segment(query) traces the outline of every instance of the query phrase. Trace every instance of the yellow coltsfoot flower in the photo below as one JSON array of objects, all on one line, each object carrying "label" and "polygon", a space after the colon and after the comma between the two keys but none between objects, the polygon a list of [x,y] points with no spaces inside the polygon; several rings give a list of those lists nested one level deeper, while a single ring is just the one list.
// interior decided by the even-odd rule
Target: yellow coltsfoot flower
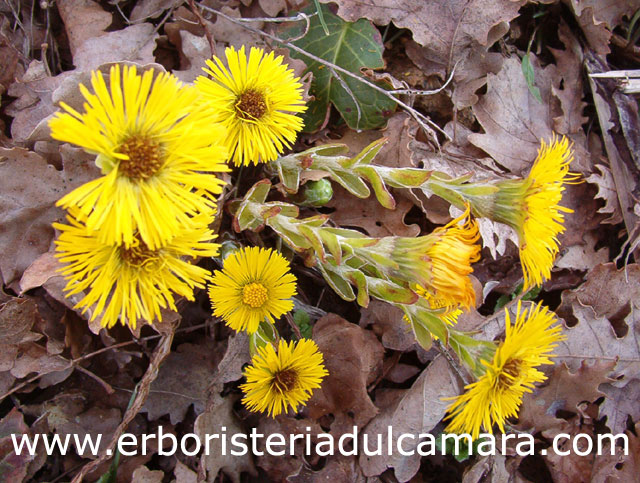
[{"label": "yellow coltsfoot flower", "polygon": [[437,228],[428,236],[436,240],[426,251],[426,259],[431,263],[431,271],[428,283],[417,287],[417,293],[428,301],[433,309],[447,308],[446,312],[453,315],[456,320],[460,308],[468,309],[475,306],[475,293],[469,276],[473,271],[471,264],[479,260],[481,250],[478,241],[480,237],[477,222],[470,217],[469,206],[465,212],[445,226]]},{"label": "yellow coltsfoot flower", "polygon": [[255,247],[245,247],[225,259],[223,269],[215,272],[209,292],[214,315],[221,317],[226,321],[227,325],[236,331],[247,331],[250,335],[257,330],[260,323],[266,319],[272,323],[293,308],[292,298],[296,293],[296,277],[289,272],[289,262],[276,251]]},{"label": "yellow coltsfoot flower", "polygon": [[282,63],[282,56],[276,57],[273,52],[266,54],[262,49],[251,47],[248,59],[243,45],[237,52],[233,47],[228,47],[225,52],[227,66],[217,57],[206,61],[208,68],[203,69],[211,78],[200,76],[195,82],[196,88],[200,90],[205,104],[211,107],[215,115],[215,121],[221,123],[227,128],[228,134],[226,144],[236,166],[262,163],[275,160],[284,149],[294,143],[298,132],[303,128],[303,120],[297,115],[307,110],[302,97],[302,85],[291,69]]},{"label": "yellow coltsfoot flower", "polygon": [[280,340],[277,351],[271,343],[261,347],[253,358],[250,366],[245,369],[244,373],[247,382],[240,386],[245,395],[242,401],[249,410],[255,412],[266,412],[273,417],[286,412],[290,408],[297,412],[298,407],[305,404],[311,396],[313,389],[320,387],[323,379],[328,373],[323,364],[323,356],[314,341],[307,339],[302,339],[297,342],[288,342]]},{"label": "yellow coltsfoot flower", "polygon": [[81,213],[72,209],[72,214],[67,217],[69,224],[54,223],[53,227],[61,231],[56,243],[56,256],[64,266],[60,271],[68,281],[64,290],[67,297],[82,293],[84,294],[75,307],[82,308],[84,313],[91,309],[90,320],[95,320],[100,314],[102,326],[110,328],[118,321],[135,329],[139,321],[150,323],[161,320],[161,308],[176,310],[174,294],[192,301],[194,288],[203,288],[211,278],[210,272],[185,260],[192,257],[217,256],[219,245],[211,241],[216,237],[207,225],[213,214],[204,213],[195,218],[190,228],[183,229],[162,248],[152,249],[136,236],[130,246],[103,244],[96,231],[87,229]]},{"label": "yellow coltsfoot flower", "polygon": [[537,157],[526,180],[526,188],[519,212],[522,218],[517,225],[519,240],[520,257],[523,269],[525,291],[532,286],[541,285],[543,281],[550,278],[554,261],[559,249],[558,235],[564,232],[564,213],[573,213],[571,209],[560,206],[565,183],[577,180],[577,175],[569,172],[569,165],[573,159],[570,145],[566,137],[558,139],[554,138],[548,146],[543,141]]},{"label": "yellow coltsfoot flower", "polygon": [[536,368],[541,365],[552,364],[553,350],[562,338],[560,325],[553,325],[556,320],[555,314],[540,304],[531,306],[523,311],[519,301],[517,309],[515,324],[512,325],[508,310],[506,310],[506,335],[504,340],[497,348],[492,361],[481,360],[486,369],[485,373],[475,382],[466,386],[463,394],[455,398],[455,402],[448,408],[450,422],[446,429],[447,432],[470,434],[474,440],[478,437],[481,429],[491,434],[495,423],[503,433],[506,420],[517,415],[524,394],[533,390],[534,384],[546,380],[545,374]]},{"label": "yellow coltsfoot flower", "polygon": [[88,229],[97,231],[96,235],[103,244],[132,246],[141,241],[151,250],[157,250],[183,228],[191,225],[193,215],[210,209],[215,205],[211,195],[220,194],[224,182],[215,176],[216,172],[230,171],[226,162],[227,151],[223,144],[225,129],[215,123],[208,109],[196,108],[198,93],[195,88],[182,85],[174,75],[147,70],[139,76],[134,66],[113,65],[110,70],[108,86],[101,72],[93,71],[91,81],[92,93],[82,84],[80,89],[86,101],[83,114],[61,102],[64,113],[57,113],[49,122],[52,138],[81,146],[88,152],[98,155],[96,161],[104,176],[89,182],[63,197],[57,204],[65,208],[76,207],[86,216],[85,224]]}]

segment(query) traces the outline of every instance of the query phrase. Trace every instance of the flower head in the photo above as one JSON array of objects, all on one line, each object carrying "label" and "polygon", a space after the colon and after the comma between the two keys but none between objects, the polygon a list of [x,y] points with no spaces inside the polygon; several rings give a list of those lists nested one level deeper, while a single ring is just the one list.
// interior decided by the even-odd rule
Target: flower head
[{"label": "flower head", "polygon": [[215,272],[209,292],[214,314],[224,319],[229,327],[237,331],[245,330],[250,334],[256,331],[260,323],[266,318],[272,323],[293,308],[292,298],[296,293],[296,277],[289,272],[289,262],[276,251],[255,247],[245,247],[225,259],[223,270]]},{"label": "flower head", "polygon": [[475,293],[469,276],[473,271],[471,264],[480,259],[480,247],[477,242],[480,237],[477,222],[469,217],[469,206],[466,212],[443,227],[436,228],[430,236],[436,240],[425,253],[431,264],[431,275],[427,283],[418,287],[418,294],[427,300],[433,309],[446,308],[448,313],[453,314],[461,307],[468,309],[475,305]]},{"label": "flower head", "polygon": [[569,172],[569,165],[573,159],[569,141],[564,137],[559,139],[554,137],[548,146],[543,140],[528,177],[523,180],[507,180],[497,183],[498,191],[494,208],[497,221],[503,222],[514,228],[518,235],[520,256],[523,269],[525,291],[534,286],[539,285],[551,276],[551,269],[559,249],[558,235],[564,232],[564,213],[573,213],[571,209],[560,206],[565,185],[576,180],[579,175]]},{"label": "flower head", "polygon": [[81,146],[88,152],[97,154],[96,164],[101,168],[103,176],[85,184],[62,198],[57,204],[65,208],[76,206],[86,218],[85,224],[104,244],[133,246],[141,240],[152,250],[158,249],[183,227],[191,225],[194,214],[210,210],[214,203],[210,196],[220,193],[224,182],[215,176],[215,172],[229,171],[225,163],[227,151],[223,144],[224,128],[214,123],[209,110],[195,107],[199,94],[193,87],[183,86],[174,75],[147,70],[139,76],[135,66],[121,66],[116,64],[110,68],[108,87],[101,71],[92,72],[91,84],[93,93],[80,84],[80,89],[86,101],[83,114],[61,102],[64,113],[57,113],[49,122],[52,138]]},{"label": "flower head", "polygon": [[299,405],[304,405],[311,396],[312,390],[320,387],[323,379],[328,373],[323,364],[323,357],[314,341],[307,339],[301,339],[297,343],[280,340],[277,351],[271,343],[261,347],[253,358],[251,365],[244,372],[247,382],[240,387],[246,394],[242,401],[249,410],[255,412],[266,412],[273,417],[288,411],[290,406],[295,412]]},{"label": "flower head", "polygon": [[195,218],[191,228],[182,230],[162,248],[152,249],[136,236],[130,246],[105,244],[100,240],[96,231],[87,229],[81,214],[74,209],[67,218],[69,224],[54,223],[53,227],[61,231],[56,243],[56,256],[64,266],[60,271],[68,282],[64,290],[67,296],[83,293],[76,306],[83,308],[83,313],[91,309],[90,321],[102,314],[102,326],[111,327],[118,321],[135,329],[139,320],[151,323],[156,319],[161,321],[161,307],[176,310],[174,294],[192,301],[194,288],[203,288],[211,277],[207,270],[189,263],[185,258],[217,255],[219,245],[210,241],[216,237],[207,226],[212,213],[204,213]]},{"label": "flower head", "polygon": [[481,361],[486,369],[485,373],[475,382],[466,386],[463,394],[457,397],[448,410],[450,422],[445,431],[460,433],[470,433],[473,439],[477,438],[482,428],[490,434],[495,423],[503,433],[505,421],[509,418],[517,415],[524,394],[532,391],[535,383],[546,380],[545,374],[536,368],[541,365],[552,364],[553,350],[562,338],[560,325],[553,325],[556,319],[554,314],[540,304],[531,306],[523,311],[519,302],[517,309],[515,324],[512,325],[508,310],[506,312],[506,338],[497,348],[492,361]]},{"label": "flower head", "polygon": [[275,160],[282,151],[294,142],[298,131],[302,130],[303,122],[297,114],[306,110],[302,96],[302,85],[291,70],[283,62],[282,56],[276,57],[273,52],[266,54],[262,49],[251,47],[248,59],[243,45],[238,52],[232,47],[228,47],[225,51],[227,67],[218,56],[206,61],[207,66],[204,70],[211,78],[200,76],[195,82],[205,102],[214,109],[217,121],[227,127],[228,135],[226,143],[235,165],[247,165]]}]

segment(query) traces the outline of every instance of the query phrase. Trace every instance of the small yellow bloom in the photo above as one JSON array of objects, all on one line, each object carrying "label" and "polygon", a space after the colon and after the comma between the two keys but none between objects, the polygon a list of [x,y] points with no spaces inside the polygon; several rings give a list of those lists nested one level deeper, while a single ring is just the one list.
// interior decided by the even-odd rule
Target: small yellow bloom
[{"label": "small yellow bloom", "polygon": [[292,297],[296,294],[296,277],[289,272],[289,262],[276,251],[254,247],[246,247],[224,259],[223,271],[215,271],[211,286],[208,288],[214,314],[224,319],[229,327],[239,332],[245,330],[250,334],[255,332],[261,322],[267,319],[272,323],[278,318],[290,311],[293,307]]},{"label": "small yellow bloom", "polygon": [[475,305],[475,293],[469,276],[473,271],[471,264],[480,259],[479,233],[477,222],[469,217],[469,206],[466,212],[445,226],[437,228],[429,237],[437,239],[426,252],[426,259],[431,263],[431,271],[430,278],[427,284],[418,287],[418,294],[427,299],[432,308],[448,307],[450,314],[461,308],[469,309]]},{"label": "small yellow bloom", "polygon": [[251,365],[244,372],[247,382],[240,386],[245,395],[242,401],[249,410],[255,412],[266,412],[273,417],[288,411],[289,407],[296,412],[299,405],[304,405],[311,396],[312,390],[320,387],[323,379],[328,373],[323,364],[323,356],[314,341],[307,339],[301,339],[297,343],[280,340],[277,352],[272,344],[261,347],[253,358]]},{"label": "small yellow bloom", "polygon": [[210,210],[216,202],[210,197],[221,192],[224,182],[213,174],[229,170],[225,163],[228,150],[223,146],[224,127],[215,124],[208,109],[195,108],[199,94],[195,88],[182,85],[174,75],[147,70],[140,76],[134,67],[115,65],[110,70],[108,87],[101,71],[92,72],[91,84],[93,93],[80,84],[80,89],[86,101],[83,114],[61,102],[66,113],[57,113],[49,122],[52,138],[81,146],[88,152],[98,155],[96,161],[104,176],[89,182],[63,197],[57,204],[65,208],[76,207],[85,215],[87,229],[98,231],[96,235],[103,244],[131,246],[141,240],[152,250],[158,249],[183,228],[190,225],[195,214]]},{"label": "small yellow bloom", "polygon": [[535,383],[544,381],[547,377],[536,368],[541,365],[552,364],[553,350],[562,338],[560,325],[553,325],[556,320],[555,314],[540,304],[531,306],[523,311],[519,302],[517,309],[515,325],[512,325],[508,309],[506,313],[506,333],[505,340],[499,344],[491,362],[481,361],[487,370],[477,381],[465,387],[465,392],[456,398],[454,403],[448,408],[450,422],[446,429],[447,432],[471,434],[473,440],[479,436],[481,428],[490,433],[495,423],[503,433],[506,420],[517,415],[524,394],[533,390]]},{"label": "small yellow bloom", "polygon": [[91,309],[90,321],[102,314],[101,324],[105,327],[111,327],[118,321],[135,329],[139,320],[148,323],[161,319],[161,307],[176,310],[174,294],[192,301],[194,288],[203,288],[211,278],[208,270],[189,263],[184,259],[206,256],[217,256],[219,245],[210,241],[216,237],[207,225],[213,214],[205,212],[194,219],[191,228],[182,230],[162,248],[153,250],[137,237],[129,247],[122,245],[106,245],[99,238],[97,232],[87,229],[79,212],[72,210],[73,214],[67,217],[69,224],[54,223],[53,226],[61,232],[56,242],[56,256],[64,266],[60,271],[68,282],[64,290],[67,296],[83,293],[83,297],[75,305],[84,309],[83,313]]},{"label": "small yellow bloom", "polygon": [[195,83],[196,87],[200,90],[205,103],[213,109],[216,116],[215,121],[223,124],[229,131],[226,144],[236,166],[262,163],[275,160],[284,149],[294,143],[298,132],[303,128],[303,120],[296,115],[306,110],[302,96],[302,85],[291,70],[282,61],[282,56],[275,57],[273,52],[267,54],[261,49],[252,47],[247,60],[244,45],[238,52],[232,47],[226,48],[225,53],[228,67],[217,57],[206,61],[208,68],[202,69],[212,77],[199,76]]}]

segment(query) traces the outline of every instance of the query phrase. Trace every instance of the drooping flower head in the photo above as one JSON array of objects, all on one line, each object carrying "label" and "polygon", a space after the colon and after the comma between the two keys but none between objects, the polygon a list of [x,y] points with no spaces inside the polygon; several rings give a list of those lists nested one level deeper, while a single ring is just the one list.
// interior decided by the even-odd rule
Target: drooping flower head
[{"label": "drooping flower head", "polygon": [[446,308],[446,313],[453,314],[460,308],[468,309],[475,305],[475,293],[469,276],[473,271],[471,264],[478,261],[480,257],[479,234],[477,222],[471,218],[468,206],[466,212],[445,226],[437,228],[429,236],[436,240],[425,253],[431,265],[431,275],[427,283],[417,288],[418,294],[427,300],[432,308],[437,309]]},{"label": "drooping flower head", "polygon": [[209,292],[214,315],[221,317],[225,320],[228,326],[237,331],[247,331],[250,335],[257,330],[260,323],[266,319],[271,323],[294,308],[292,298],[296,293],[296,277],[289,272],[289,262],[276,251],[255,247],[246,247],[225,258],[223,269],[215,272]]},{"label": "drooping flower head", "polygon": [[560,325],[553,325],[556,320],[555,314],[540,304],[532,305],[523,311],[520,302],[517,308],[515,324],[512,325],[508,310],[506,310],[506,335],[504,340],[497,348],[492,361],[481,361],[487,370],[477,381],[466,386],[463,394],[457,397],[448,410],[451,421],[445,431],[456,433],[469,433],[475,440],[480,433],[481,428],[490,433],[495,423],[503,433],[506,420],[517,415],[524,394],[533,390],[535,383],[545,381],[547,376],[536,367],[547,364],[552,364],[553,350],[562,338]]},{"label": "drooping flower head", "polygon": [[247,382],[240,386],[245,395],[242,401],[249,410],[255,412],[267,412],[272,418],[286,411],[290,408],[297,411],[299,405],[304,405],[311,396],[313,389],[320,387],[323,379],[328,373],[323,364],[323,356],[314,341],[307,339],[301,339],[297,343],[280,340],[277,351],[272,344],[267,344],[259,349],[257,354],[253,358],[251,365],[245,369],[244,373]]},{"label": "drooping flower head", "polygon": [[298,132],[302,129],[303,121],[298,115],[306,110],[302,96],[302,85],[291,69],[284,64],[282,56],[275,57],[273,52],[266,54],[261,48],[251,47],[248,59],[243,45],[237,52],[232,46],[225,49],[226,65],[217,57],[206,61],[208,68],[203,69],[211,78],[200,76],[194,83],[201,93],[205,103],[214,110],[216,122],[222,123],[228,130],[226,144],[236,166],[262,163],[275,160],[284,149],[294,143]]},{"label": "drooping flower head", "polygon": [[83,308],[83,313],[91,310],[90,320],[95,320],[100,314],[102,326],[110,328],[118,321],[135,329],[139,321],[151,323],[155,320],[161,321],[161,307],[176,310],[174,300],[175,294],[192,301],[194,288],[203,288],[211,278],[209,271],[188,262],[189,257],[217,256],[219,245],[211,241],[216,237],[208,227],[208,223],[213,215],[209,213],[202,213],[193,220],[190,228],[183,229],[163,247],[153,250],[136,236],[130,246],[105,244],[100,240],[97,232],[86,227],[81,213],[73,209],[67,219],[69,224],[54,223],[53,227],[61,231],[56,243],[56,256],[64,266],[60,271],[67,280],[65,291],[67,297],[82,294],[75,307]]},{"label": "drooping flower head", "polygon": [[229,170],[225,163],[227,151],[223,144],[224,128],[214,122],[209,110],[197,107],[198,92],[192,87],[182,85],[174,75],[148,70],[139,75],[135,66],[121,66],[116,64],[110,68],[108,85],[100,71],[92,72],[91,92],[82,84],[80,89],[86,101],[83,114],[61,102],[64,113],[57,113],[49,122],[52,138],[81,146],[88,152],[97,154],[96,164],[101,168],[103,176],[85,184],[63,197],[57,204],[65,208],[76,206],[86,217],[86,225],[104,244],[132,246],[141,241],[153,251],[172,238],[179,230],[191,224],[195,214],[209,210],[214,204],[212,196],[221,192],[224,182],[213,174]]},{"label": "drooping flower head", "polygon": [[565,185],[574,182],[579,176],[569,171],[569,164],[574,160],[569,142],[566,137],[558,138],[554,137],[549,145],[542,141],[537,157],[527,178],[523,179],[502,181],[495,184],[498,189],[492,210],[494,219],[510,225],[517,232],[519,240],[519,249],[524,279],[523,290],[527,290],[533,286],[541,285],[543,281],[550,278],[555,258],[559,250],[558,235],[564,232],[564,214],[574,211],[560,205]]}]

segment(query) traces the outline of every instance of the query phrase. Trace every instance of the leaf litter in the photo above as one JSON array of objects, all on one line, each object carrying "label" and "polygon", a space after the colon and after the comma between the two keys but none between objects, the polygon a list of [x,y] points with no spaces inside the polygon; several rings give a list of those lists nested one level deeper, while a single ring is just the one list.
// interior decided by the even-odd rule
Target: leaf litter
[{"label": "leaf litter", "polygon": [[[322,1],[243,0],[194,2],[165,1],[103,2],[68,0],[38,4],[14,0],[0,6],[1,115],[0,158],[0,271],[4,285],[0,298],[0,392],[4,397],[0,421],[0,464],[5,481],[96,480],[114,467],[115,481],[320,481],[410,480],[517,481],[633,481],[639,468],[640,391],[638,223],[637,98],[621,94],[613,82],[587,77],[592,73],[639,66],[640,51],[631,20],[640,8],[640,2],[580,2],[484,0],[444,2]],[[234,334],[212,315],[204,292],[193,301],[178,300],[178,314],[132,333],[121,326],[106,332],[97,322],[88,331],[84,316],[64,294],[53,253],[54,223],[65,215],[54,203],[72,189],[99,175],[92,156],[75,147],[51,141],[47,123],[62,101],[81,109],[78,82],[88,83],[92,69],[107,73],[112,62],[126,62],[173,73],[184,82],[193,82],[212,53],[228,46],[254,45],[276,50],[304,81],[309,110],[294,153],[329,142],[344,142],[353,155],[383,136],[388,138],[375,163],[394,168],[416,168],[481,179],[527,175],[540,143],[554,132],[570,137],[576,154],[572,170],[580,172],[586,182],[566,190],[564,204],[576,210],[568,219],[555,269],[539,295],[563,320],[565,336],[547,382],[526,397],[513,429],[534,434],[537,445],[546,446],[556,433],[626,433],[630,439],[631,454],[560,458],[551,454],[529,461],[513,455],[467,458],[392,455],[316,457],[297,447],[294,455],[225,457],[219,455],[123,457],[116,467],[105,451],[95,458],[80,454],[13,455],[9,434],[104,434],[101,449],[112,448],[121,433],[147,434],[162,425],[175,434],[232,432],[301,433],[344,435],[356,424],[366,435],[382,434],[390,424],[399,432],[440,434],[447,405],[442,398],[456,396],[464,385],[456,366],[436,347],[424,351],[397,307],[373,299],[367,308],[338,298],[320,274],[295,257],[292,262],[299,284],[296,307],[308,307],[308,326],[322,351],[330,374],[297,417],[259,418],[239,404],[243,368],[250,360],[248,337]],[[374,196],[356,198],[334,182],[332,202],[324,208],[305,208],[303,213],[329,215],[335,226],[358,229],[370,237],[424,235],[460,214],[442,199],[414,190],[390,188],[396,209],[383,208]],[[517,237],[501,224],[482,217],[483,258],[473,273],[485,292],[475,313],[459,322],[484,337],[501,338],[505,319],[495,302],[503,295],[513,302],[518,296]],[[277,243],[272,233],[233,232],[227,211],[220,209],[220,238],[244,244]],[[265,175],[256,168],[233,175],[235,199]],[[348,76],[292,49],[294,45],[354,75]],[[451,77],[436,103],[420,91],[438,89]],[[278,323],[282,333],[293,336],[293,328],[284,319]],[[326,175],[309,174],[299,182],[310,183]],[[371,87],[404,92],[393,96]],[[285,16],[298,18],[276,27]],[[282,44],[273,37],[294,39]],[[215,267],[215,259],[199,263]]]}]

